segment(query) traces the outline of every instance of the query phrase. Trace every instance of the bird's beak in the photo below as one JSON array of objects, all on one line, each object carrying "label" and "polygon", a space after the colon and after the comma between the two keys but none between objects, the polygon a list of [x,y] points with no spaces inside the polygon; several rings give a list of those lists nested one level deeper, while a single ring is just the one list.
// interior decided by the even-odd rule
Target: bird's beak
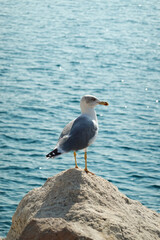
[{"label": "bird's beak", "polygon": [[106,106],[110,105],[109,104],[108,102],[100,101],[99,100],[98,104]]}]

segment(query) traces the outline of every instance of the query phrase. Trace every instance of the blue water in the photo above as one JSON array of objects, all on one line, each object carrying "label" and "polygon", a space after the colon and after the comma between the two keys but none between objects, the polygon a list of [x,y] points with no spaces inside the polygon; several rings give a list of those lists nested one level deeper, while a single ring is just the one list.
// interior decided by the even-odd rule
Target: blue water
[{"label": "blue water", "polygon": [[[0,191],[0,236],[5,236],[11,225],[11,219],[19,202],[28,191],[44,184],[47,178],[64,170],[74,167],[73,153],[69,153],[53,160],[46,160],[45,156],[55,145],[61,131],[67,122],[78,116],[80,112],[79,101],[82,95],[91,94],[110,103],[108,108],[101,106],[97,107],[97,112],[100,130],[97,140],[88,150],[88,166],[89,170],[112,182],[125,194],[130,198],[138,200],[146,206],[160,213],[160,5],[157,0],[147,1],[132,0],[128,2],[124,0],[102,1],[78,1],[64,0],[58,1],[6,0],[0,2],[0,123],[1,127]],[[78,165],[84,169],[83,151],[79,151],[78,156]]]}]

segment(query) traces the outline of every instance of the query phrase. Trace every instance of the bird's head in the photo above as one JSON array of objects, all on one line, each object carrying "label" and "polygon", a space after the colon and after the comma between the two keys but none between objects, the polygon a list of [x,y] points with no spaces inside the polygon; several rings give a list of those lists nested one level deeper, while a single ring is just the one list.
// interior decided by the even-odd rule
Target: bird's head
[{"label": "bird's head", "polygon": [[80,106],[83,112],[83,109],[89,108],[93,108],[97,105],[100,104],[98,105],[103,105],[107,106],[109,105],[108,102],[101,101],[95,97],[91,95],[86,95],[82,97],[80,102]]}]

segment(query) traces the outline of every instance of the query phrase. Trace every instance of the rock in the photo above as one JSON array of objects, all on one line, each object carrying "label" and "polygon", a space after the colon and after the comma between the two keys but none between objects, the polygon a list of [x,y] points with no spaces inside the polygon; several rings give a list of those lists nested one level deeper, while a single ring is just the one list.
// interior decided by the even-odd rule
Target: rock
[{"label": "rock", "polygon": [[11,228],[7,236],[6,240],[153,240],[160,240],[160,214],[157,213],[147,208],[137,201],[130,199],[120,192],[113,184],[102,178],[85,172],[80,169],[70,169],[60,173],[53,177],[49,178],[43,186],[32,190],[22,199],[13,217]]}]

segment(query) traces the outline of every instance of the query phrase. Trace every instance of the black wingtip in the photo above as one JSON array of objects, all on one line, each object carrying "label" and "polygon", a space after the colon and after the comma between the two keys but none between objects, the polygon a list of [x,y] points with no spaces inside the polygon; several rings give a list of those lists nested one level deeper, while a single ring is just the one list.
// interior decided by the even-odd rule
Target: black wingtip
[{"label": "black wingtip", "polygon": [[52,158],[57,157],[55,156],[62,154],[60,153],[59,153],[57,149],[54,149],[54,150],[47,154],[46,157],[47,158]]},{"label": "black wingtip", "polygon": [[52,158],[56,155],[52,152],[51,152],[45,156],[47,157],[45,158]]}]

